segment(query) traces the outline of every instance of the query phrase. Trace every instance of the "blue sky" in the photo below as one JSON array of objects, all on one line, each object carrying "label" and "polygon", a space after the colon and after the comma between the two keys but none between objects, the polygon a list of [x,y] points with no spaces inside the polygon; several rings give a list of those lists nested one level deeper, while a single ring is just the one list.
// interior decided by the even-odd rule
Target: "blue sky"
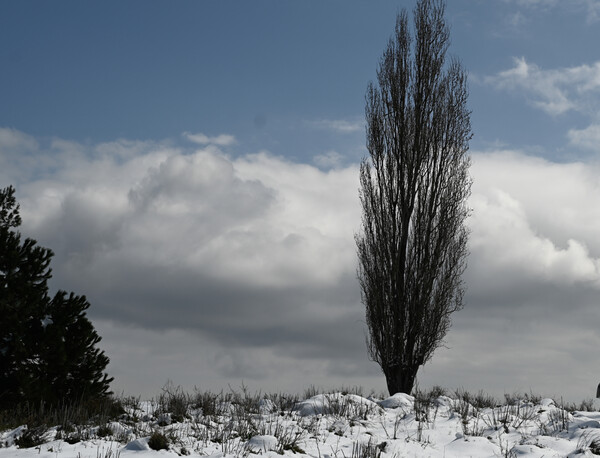
[{"label": "blue sky", "polygon": [[[22,231],[55,251],[53,286],[88,295],[91,315],[110,360],[116,391],[142,395],[155,394],[165,382],[218,389],[243,382],[256,390],[297,391],[311,384],[323,386],[358,385],[379,390],[386,386],[376,365],[368,360],[364,343],[364,312],[355,275],[356,261],[353,234],[359,229],[358,164],[364,154],[364,95],[402,7],[412,11],[413,1],[150,1],[87,2],[0,1],[0,186],[15,184],[24,219]],[[457,314],[446,344],[420,374],[420,386],[443,385],[493,393],[532,391],[578,400],[591,396],[600,378],[598,293],[600,289],[600,189],[598,159],[600,152],[600,4],[594,0],[450,0],[445,14],[453,37],[450,53],[460,59],[469,75],[472,140],[473,211],[465,309]]]},{"label": "blue sky", "polygon": [[[412,3],[394,1],[360,2],[325,1],[179,2],[175,8],[162,2],[25,2],[2,2],[0,52],[5,63],[0,79],[3,88],[0,123],[42,138],[56,136],[78,141],[101,142],[118,138],[159,140],[178,137],[182,132],[230,133],[247,149],[278,149],[277,153],[304,161],[322,149],[339,149],[358,154],[363,129],[341,140],[312,123],[322,120],[345,120],[355,123],[363,118],[365,83],[374,78],[376,65],[393,27],[396,11]],[[495,90],[483,80],[513,66],[513,59],[522,57],[543,69],[566,68],[597,61],[600,52],[596,46],[598,25],[584,1],[564,3],[547,1],[493,1],[455,0],[448,5],[447,17],[452,27],[452,53],[460,58],[471,75],[470,89],[474,131],[473,148],[481,149],[497,141],[515,147],[542,147],[557,158],[562,157],[566,126],[585,127],[585,116],[569,113],[558,116],[546,116],[527,103],[527,96]]]}]

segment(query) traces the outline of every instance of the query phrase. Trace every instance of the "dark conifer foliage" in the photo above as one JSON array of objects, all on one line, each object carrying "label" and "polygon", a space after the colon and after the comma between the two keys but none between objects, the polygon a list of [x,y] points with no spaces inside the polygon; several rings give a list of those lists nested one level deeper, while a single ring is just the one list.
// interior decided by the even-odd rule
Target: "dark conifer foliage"
[{"label": "dark conifer foliage", "polygon": [[44,336],[47,343],[42,350],[40,367],[41,371],[40,377],[45,377],[47,392],[42,394],[43,398],[47,401],[51,400],[55,402],[65,399],[84,399],[88,397],[106,393],[111,380],[103,372],[109,361],[108,357],[95,346],[101,341],[91,322],[87,319],[85,311],[91,306],[84,296],[78,296],[73,293],[68,294],[64,291],[58,291],[49,304],[44,323]]},{"label": "dark conifer foliage", "polygon": [[23,402],[35,403],[44,402],[50,404],[79,401],[109,394],[109,385],[112,380],[104,372],[109,360],[96,346],[100,339],[85,312],[90,305],[85,297],[60,291],[51,299],[49,295],[47,283],[51,275],[50,262],[54,253],[49,249],[38,246],[35,240],[28,238],[22,241],[21,234],[16,230],[21,224],[18,205],[14,196],[15,190],[10,186],[0,190],[0,408],[10,407]]},{"label": "dark conifer foliage", "polygon": [[377,73],[377,85],[369,84],[366,97],[367,146],[370,156],[363,161],[360,170],[360,197],[363,211],[362,232],[356,236],[359,262],[358,274],[369,332],[368,347],[370,356],[382,367],[390,394],[401,392],[410,393],[419,367],[427,362],[442,342],[450,326],[450,315],[462,307],[463,285],[461,277],[466,265],[468,231],[464,223],[469,213],[466,200],[470,193],[468,142],[471,137],[470,113],[467,107],[466,73],[457,60],[446,61],[445,57],[449,42],[449,31],[444,18],[444,2],[435,0],[419,0],[414,11],[414,42],[405,11],[398,16],[395,31],[382,57]]}]

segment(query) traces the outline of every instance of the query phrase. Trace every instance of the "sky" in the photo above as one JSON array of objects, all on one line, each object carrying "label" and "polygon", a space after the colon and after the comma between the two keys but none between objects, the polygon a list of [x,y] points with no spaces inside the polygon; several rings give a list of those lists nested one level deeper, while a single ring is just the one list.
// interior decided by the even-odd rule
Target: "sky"
[{"label": "sky", "polygon": [[[401,9],[413,10],[413,1],[359,0],[154,1],[0,1],[0,187],[15,185],[23,222],[21,233],[54,250],[52,288],[85,294],[92,305],[87,312],[102,339],[115,392],[145,397],[156,395],[168,381],[187,390],[225,390],[245,385],[252,391],[299,392],[312,385],[325,388],[361,386],[366,390],[384,391],[386,382],[377,364],[369,360],[365,345],[366,327],[357,279],[354,235],[360,228],[358,166],[365,154],[364,96]],[[600,3],[596,0],[449,0],[446,11],[452,42],[449,54],[460,59],[469,76],[472,141],[470,241],[464,309],[456,313],[445,343],[418,375],[419,387],[440,386],[486,392],[501,398],[504,393],[531,392],[577,401],[594,396],[600,377],[600,161]]]}]

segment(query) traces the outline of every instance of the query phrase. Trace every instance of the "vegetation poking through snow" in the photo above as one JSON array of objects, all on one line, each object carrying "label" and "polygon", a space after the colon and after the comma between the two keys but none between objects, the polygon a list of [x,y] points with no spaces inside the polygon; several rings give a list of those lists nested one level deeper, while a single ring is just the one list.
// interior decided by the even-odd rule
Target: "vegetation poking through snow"
[{"label": "vegetation poking through snow", "polygon": [[201,456],[217,454],[234,457],[247,457],[251,455],[290,455],[338,458],[371,458],[429,456],[438,457],[487,456],[567,456],[572,458],[600,453],[600,413],[594,410],[594,401],[586,401],[577,406],[532,395],[508,396],[501,402],[482,392],[474,395],[463,390],[451,392],[439,387],[426,391],[416,390],[413,396],[399,394],[384,398],[372,393],[367,397],[357,388],[324,393],[311,387],[304,396],[277,394],[249,393],[245,387],[218,393],[204,392],[186,393],[180,388],[167,385],[156,399],[147,402],[133,397],[112,398],[92,408],[87,404],[48,409],[43,406],[18,408],[1,413],[0,458],[16,455],[27,457],[50,451],[56,457],[73,458],[87,456],[114,458],[133,451],[139,457],[162,453],[183,456]]}]

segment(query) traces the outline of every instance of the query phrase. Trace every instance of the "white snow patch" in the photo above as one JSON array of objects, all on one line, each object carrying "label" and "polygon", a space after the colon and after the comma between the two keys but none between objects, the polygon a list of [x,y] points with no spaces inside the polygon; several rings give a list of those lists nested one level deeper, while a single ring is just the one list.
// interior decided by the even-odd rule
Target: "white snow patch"
[{"label": "white snow patch", "polygon": [[130,442],[125,446],[125,450],[132,451],[146,451],[151,450],[148,444],[148,439],[146,438],[139,438],[141,439],[137,439]]},{"label": "white snow patch", "polygon": [[410,395],[403,393],[397,393],[377,403],[381,406],[386,409],[397,409],[395,408],[412,409],[414,406],[414,397]]},{"label": "white snow patch", "polygon": [[49,325],[53,324],[53,320],[52,320],[51,316],[47,315],[41,322],[42,326],[44,329]]},{"label": "white snow patch", "polygon": [[246,448],[251,452],[256,453],[262,453],[277,450],[279,440],[275,436],[269,435],[257,435],[248,440],[246,444]]},{"label": "white snow patch", "polygon": [[10,446],[14,445],[14,443],[15,439],[19,438],[26,430],[27,432],[27,426],[23,425],[3,435],[2,440],[6,445],[6,446]]},{"label": "white snow patch", "polygon": [[[150,403],[131,409],[136,414],[135,418],[126,414],[109,423],[112,435],[97,438],[97,426],[76,426],[83,440],[72,445],[60,438],[58,427],[53,427],[42,433],[47,442],[31,448],[20,448],[14,442],[27,431],[26,425],[0,432],[0,458],[85,458],[179,456],[223,458],[251,457],[278,458],[280,453],[287,458],[375,456],[382,458],[420,457],[443,458],[489,458],[506,456],[534,458],[562,457],[575,458],[590,457],[600,442],[600,411],[567,411],[562,404],[546,398],[538,402],[522,401],[507,405],[483,408],[468,405],[463,400],[441,396],[428,403],[419,403],[416,413],[414,397],[403,394],[397,394],[377,403],[356,395],[335,393],[319,395],[298,403],[292,411],[281,412],[268,402],[262,402],[258,412],[252,409],[241,416],[238,409],[205,416],[198,411],[195,418],[160,426],[155,404]],[[158,430],[171,439],[168,450],[154,451],[148,446],[149,435]]]},{"label": "white snow patch", "polygon": [[378,409],[378,405],[374,402],[360,396],[352,394],[332,393],[334,394],[320,394],[312,397],[304,401],[297,403],[294,410],[301,416],[305,416],[329,414],[341,413],[360,414],[361,412]]}]

